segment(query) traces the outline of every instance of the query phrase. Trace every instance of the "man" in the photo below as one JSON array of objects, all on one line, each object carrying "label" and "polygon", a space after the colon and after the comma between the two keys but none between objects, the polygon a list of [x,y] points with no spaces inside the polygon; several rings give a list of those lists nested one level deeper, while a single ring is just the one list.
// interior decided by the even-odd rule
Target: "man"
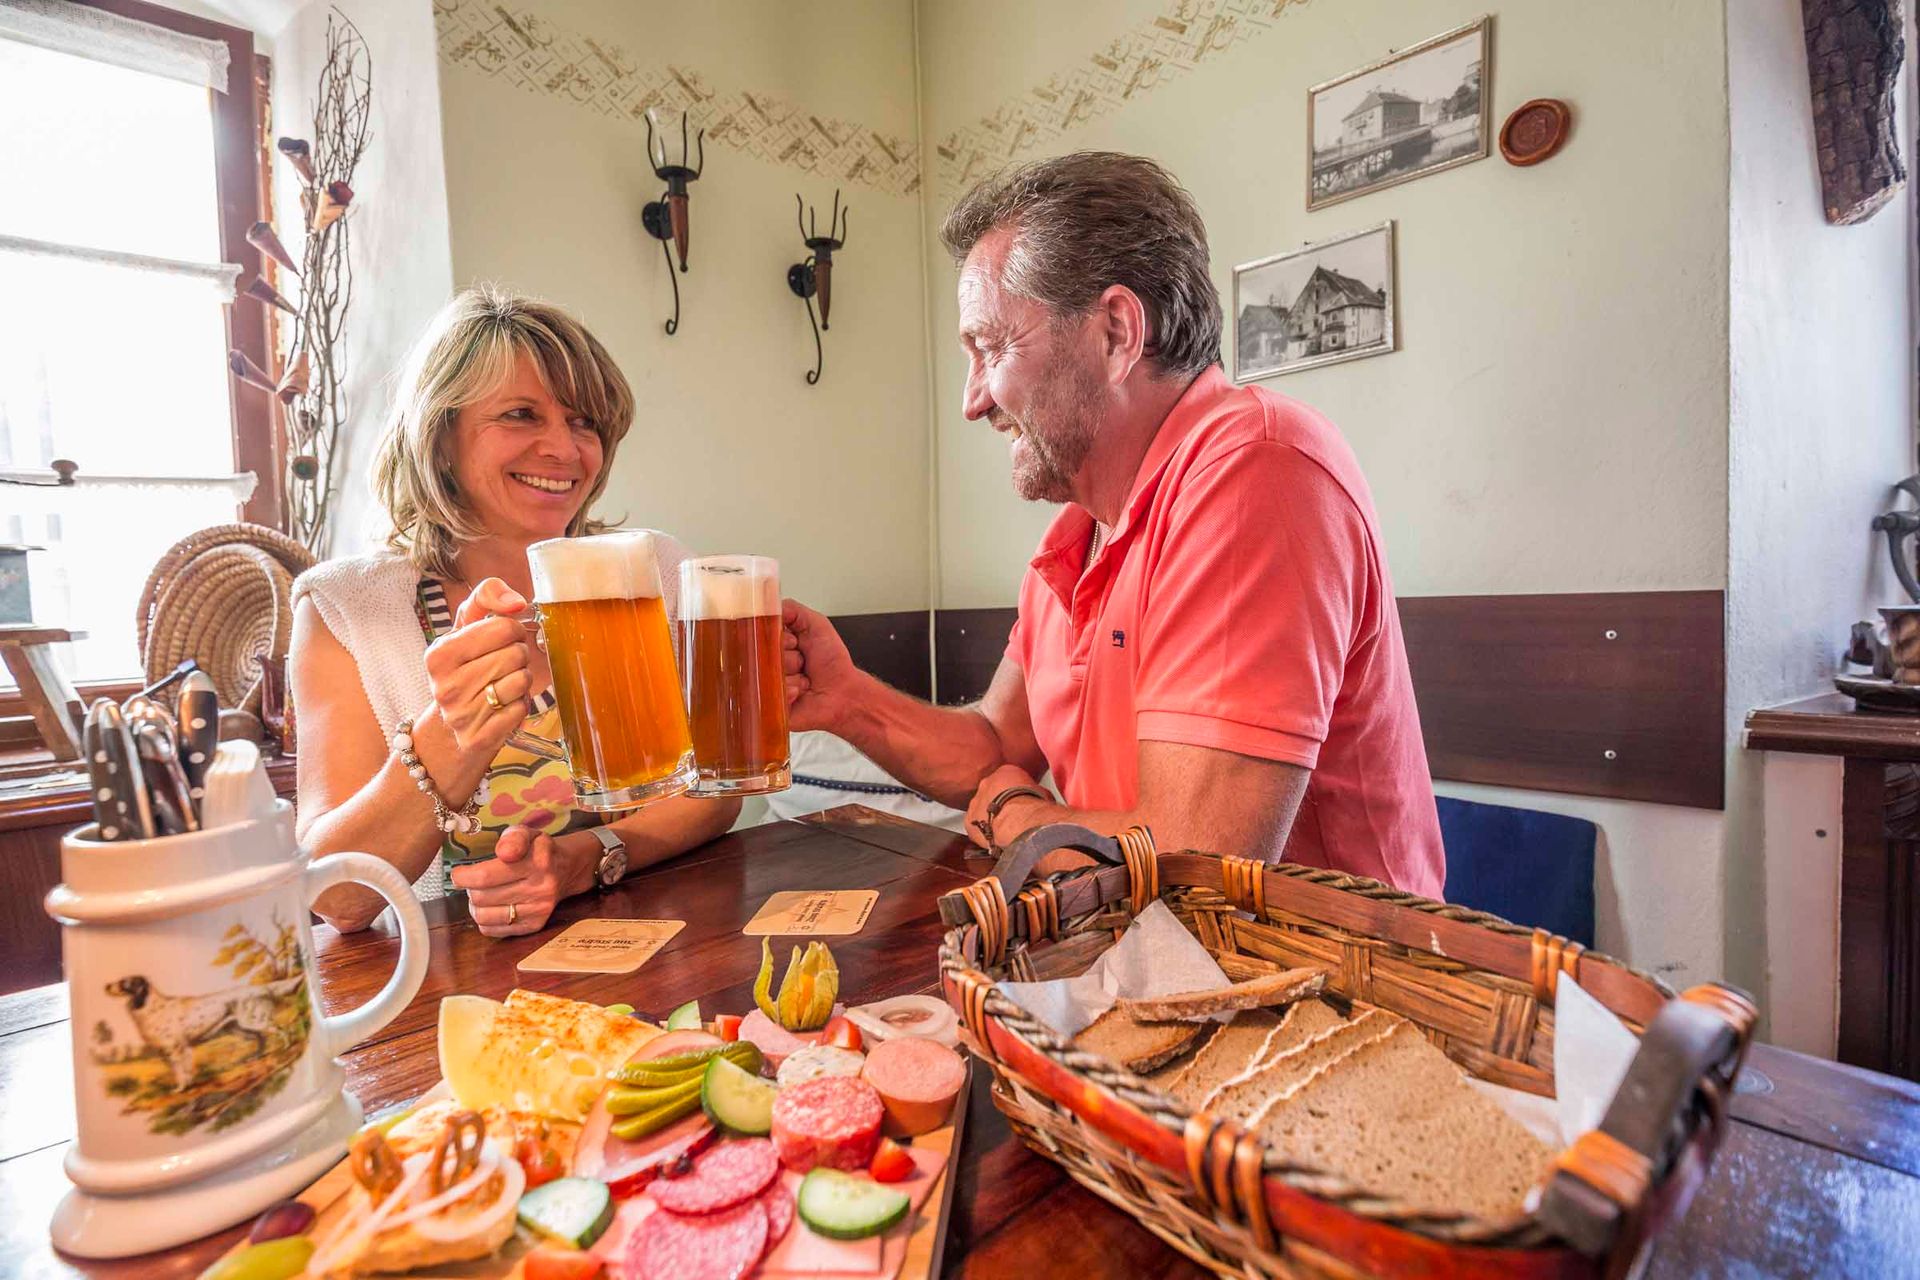
[{"label": "man", "polygon": [[[1028,567],[1007,652],[982,702],[960,710],[925,705],[859,671],[824,616],[788,602],[788,665],[793,727],[838,733],[914,788],[968,811],[969,829],[992,848],[1043,822],[1074,821],[1109,834],[1145,822],[1163,849],[1192,848],[1337,868],[1438,898],[1445,879],[1441,839],[1397,613],[1369,492],[1353,454],[1332,426],[1308,407],[1262,388],[1234,388],[1220,368],[1221,306],[1209,273],[1205,229],[1189,196],[1153,161],[1112,153],[1085,153],[1032,163],[974,188],[947,217],[941,235],[959,267],[959,339],[969,358],[963,412],[1007,436],[1015,491],[1028,500],[1065,503]],[[1066,804],[1055,804],[1034,782],[1049,768]]]}]

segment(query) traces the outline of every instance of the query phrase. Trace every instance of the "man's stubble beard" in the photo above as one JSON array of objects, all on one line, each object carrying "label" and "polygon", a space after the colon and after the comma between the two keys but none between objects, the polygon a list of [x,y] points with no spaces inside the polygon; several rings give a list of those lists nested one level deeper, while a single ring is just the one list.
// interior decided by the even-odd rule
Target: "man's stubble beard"
[{"label": "man's stubble beard", "polygon": [[1016,494],[1024,500],[1064,504],[1072,498],[1071,486],[1096,444],[1105,381],[1098,363],[1077,358],[1072,352],[1060,352],[1041,379],[1041,388],[1024,417],[1007,416],[1022,430],[1026,457],[1013,463],[1012,480]]}]

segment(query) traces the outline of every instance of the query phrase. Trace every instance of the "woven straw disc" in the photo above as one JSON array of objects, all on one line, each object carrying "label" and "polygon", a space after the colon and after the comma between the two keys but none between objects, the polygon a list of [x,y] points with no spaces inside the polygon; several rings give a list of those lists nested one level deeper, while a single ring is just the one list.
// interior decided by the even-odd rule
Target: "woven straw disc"
[{"label": "woven straw disc", "polygon": [[313,563],[313,556],[289,537],[259,526],[236,524],[205,529],[184,539],[163,556],[150,577],[137,616],[147,681],[158,681],[189,656],[212,678],[223,706],[259,712],[261,660],[285,657],[293,623],[290,599],[293,577]]}]

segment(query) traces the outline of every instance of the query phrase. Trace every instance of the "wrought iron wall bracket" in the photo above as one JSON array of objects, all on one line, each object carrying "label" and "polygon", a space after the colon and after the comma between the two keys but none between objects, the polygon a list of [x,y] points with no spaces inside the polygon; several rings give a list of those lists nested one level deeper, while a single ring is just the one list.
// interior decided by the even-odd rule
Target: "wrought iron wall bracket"
[{"label": "wrought iron wall bracket", "polygon": [[[808,385],[817,385],[823,371],[822,332],[830,328],[830,319],[833,254],[845,246],[848,210],[841,207],[836,188],[827,237],[817,234],[817,221],[796,192],[797,221],[804,244],[809,251],[809,257],[787,269],[787,283],[790,290],[805,301],[816,347],[816,365],[804,375]],[[817,317],[814,302],[817,296],[819,304]]]},{"label": "wrought iron wall bracket", "polygon": [[682,156],[680,164],[668,164],[664,139],[659,142],[657,153],[651,114],[646,114],[648,157],[654,173],[665,185],[661,198],[643,205],[641,216],[642,228],[661,243],[674,298],[673,315],[664,325],[667,335],[677,333],[680,317],[680,294],[674,272],[674,259],[677,250],[679,273],[687,273],[690,244],[690,215],[689,184],[699,178],[704,168],[704,128],[698,132],[693,145],[698,151],[698,162],[690,165],[691,153],[688,138],[688,115],[682,112]]}]

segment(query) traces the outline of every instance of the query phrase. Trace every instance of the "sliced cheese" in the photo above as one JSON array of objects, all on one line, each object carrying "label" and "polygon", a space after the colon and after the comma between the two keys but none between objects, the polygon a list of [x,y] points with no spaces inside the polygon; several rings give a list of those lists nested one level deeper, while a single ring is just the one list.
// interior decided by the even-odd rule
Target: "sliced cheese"
[{"label": "sliced cheese", "polygon": [[461,994],[441,1000],[438,1042],[441,1074],[460,1105],[474,1109],[497,1107],[577,1121],[583,1120],[605,1083],[606,1073],[628,1060],[636,1048],[659,1031],[632,1019],[635,1030],[622,1036],[599,1024],[593,1015],[616,1019],[597,1007],[567,1000],[558,1003],[583,1012],[569,1019],[558,1005],[543,1004],[532,1009]]}]

